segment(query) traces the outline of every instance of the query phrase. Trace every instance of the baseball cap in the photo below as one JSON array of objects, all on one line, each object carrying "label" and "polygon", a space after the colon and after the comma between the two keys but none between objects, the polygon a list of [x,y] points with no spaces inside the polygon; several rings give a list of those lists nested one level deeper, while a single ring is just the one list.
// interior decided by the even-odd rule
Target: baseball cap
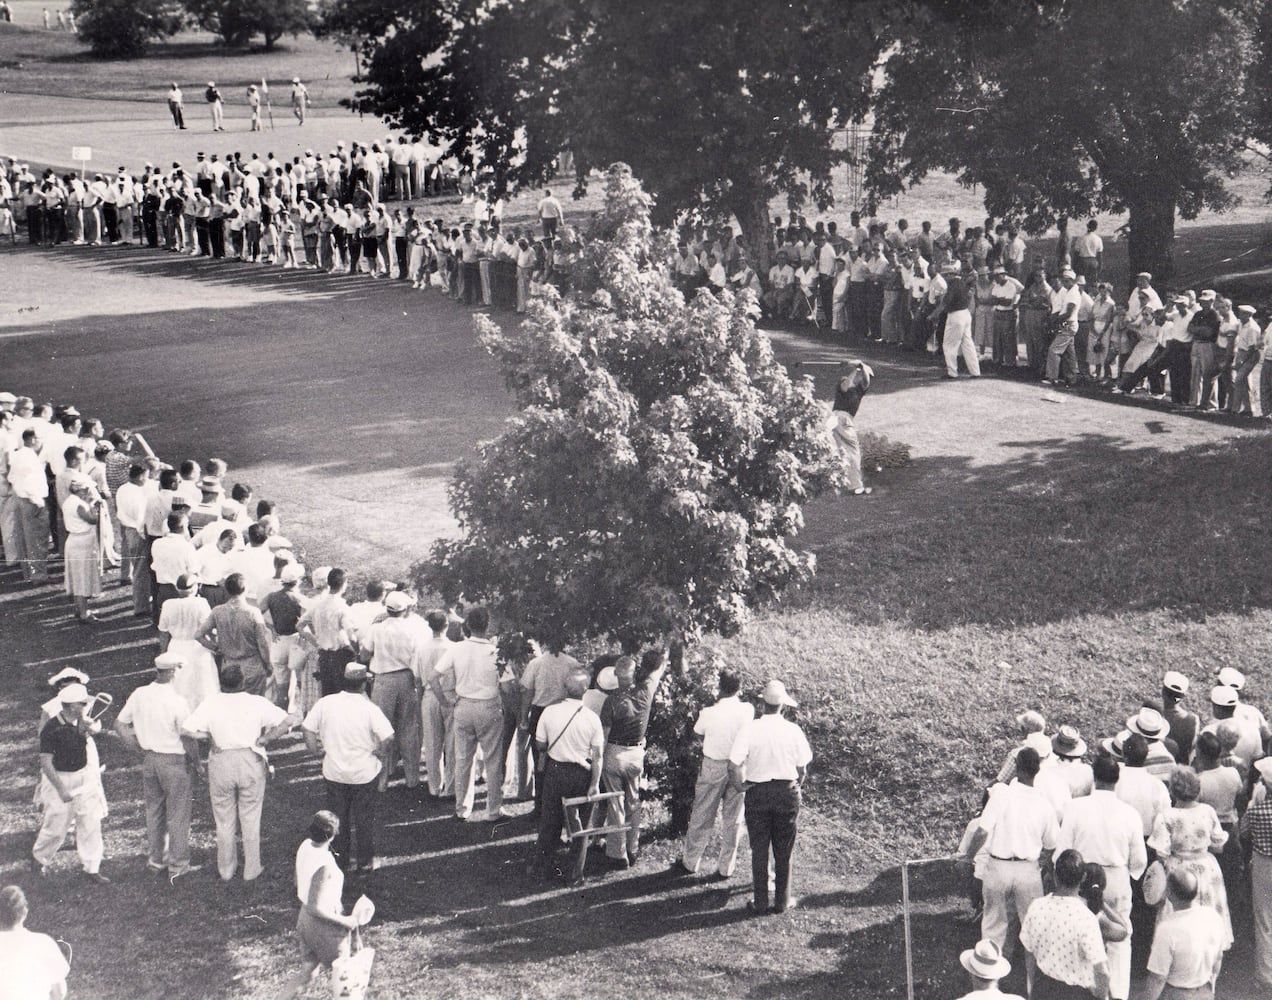
[{"label": "baseball cap", "polygon": [[1232,688],[1237,691],[1242,690],[1245,683],[1245,678],[1244,674],[1234,668],[1226,667],[1219,670],[1218,679],[1219,684]]}]

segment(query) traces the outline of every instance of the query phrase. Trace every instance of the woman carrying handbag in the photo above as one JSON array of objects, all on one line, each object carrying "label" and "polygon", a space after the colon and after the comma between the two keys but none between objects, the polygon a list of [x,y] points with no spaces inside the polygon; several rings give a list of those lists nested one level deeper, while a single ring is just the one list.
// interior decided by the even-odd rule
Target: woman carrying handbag
[{"label": "woman carrying handbag", "polygon": [[331,812],[323,810],[315,813],[308,830],[308,839],[299,846],[296,858],[297,893],[301,906],[296,930],[299,939],[302,967],[278,995],[278,1000],[290,1000],[302,994],[320,967],[332,968],[334,997],[362,997],[368,982],[375,949],[361,947],[360,927],[370,921],[375,907],[365,896],[359,898],[349,915],[344,914],[341,900],[344,882],[344,874],[331,851],[331,844],[339,829],[339,819]]}]

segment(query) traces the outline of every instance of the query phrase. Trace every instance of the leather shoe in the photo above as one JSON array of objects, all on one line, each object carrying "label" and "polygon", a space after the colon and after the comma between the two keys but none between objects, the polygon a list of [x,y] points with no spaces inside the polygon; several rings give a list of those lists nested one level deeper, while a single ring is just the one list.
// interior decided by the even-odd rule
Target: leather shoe
[{"label": "leather shoe", "polygon": [[747,914],[753,916],[759,916],[768,914],[771,910],[767,907],[757,907],[753,900],[747,900],[745,907]]},{"label": "leather shoe", "polygon": [[797,908],[798,904],[798,899],[792,897],[782,904],[773,905],[772,912],[775,914],[781,914]]},{"label": "leather shoe", "polygon": [[99,872],[85,872],[84,874],[87,879],[99,885],[110,885],[112,880]]}]

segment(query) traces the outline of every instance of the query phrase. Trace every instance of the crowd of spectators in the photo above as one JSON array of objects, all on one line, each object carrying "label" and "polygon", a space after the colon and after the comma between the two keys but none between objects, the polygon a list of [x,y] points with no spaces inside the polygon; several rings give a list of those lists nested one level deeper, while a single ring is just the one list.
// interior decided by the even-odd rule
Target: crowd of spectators
[{"label": "crowd of spectators", "polygon": [[[31,246],[77,246],[136,245],[197,258],[399,280],[419,289],[440,288],[464,303],[523,311],[535,284],[558,281],[579,248],[579,237],[565,226],[562,204],[548,190],[538,202],[539,227],[503,227],[503,203],[467,173],[450,170],[426,157],[421,142],[389,139],[368,145],[341,141],[325,158],[310,150],[286,163],[267,153],[265,157],[200,153],[189,169],[176,162],[163,169],[147,162],[138,173],[121,165],[115,174],[84,177],[47,169],[37,174],[15,159],[0,162],[0,238],[17,244],[20,227]],[[414,202],[459,192],[469,219],[428,218]]]},{"label": "crowd of spectators", "polygon": [[733,228],[685,227],[670,265],[684,289],[751,289],[771,322],[807,325],[853,345],[874,341],[904,351],[940,354],[949,379],[981,372],[1025,369],[1048,385],[1100,385],[1115,393],[1136,393],[1144,383],[1155,399],[1170,397],[1172,405],[1251,416],[1255,402],[1264,416],[1272,415],[1272,365],[1261,364],[1269,333],[1258,322],[1256,307],[1236,304],[1208,289],[1162,296],[1153,288],[1153,274],[1141,272],[1124,300],[1106,279],[1104,243],[1094,219],[1072,240],[1062,239],[1055,264],[1029,249],[1019,229],[987,218],[982,226],[966,228],[955,218],[939,233],[925,220],[915,232],[904,218],[894,225],[853,214],[842,233],[834,220],[810,225],[799,215],[774,219],[768,253],[774,261],[763,276]]},{"label": "crowd of spectators", "polygon": [[959,853],[974,870],[982,968],[997,967],[990,980],[1005,979],[1016,944],[1023,946],[1030,997],[1088,996],[1128,999],[1133,967],[1144,975],[1144,997],[1212,998],[1225,957],[1237,941],[1253,945],[1255,975],[1263,988],[1272,988],[1272,795],[1272,726],[1245,694],[1246,677],[1235,668],[1224,668],[1208,680],[1202,713],[1190,710],[1191,679],[1176,670],[1163,674],[1159,698],[1143,701],[1110,736],[1089,746],[1075,726],[1062,724],[1049,733],[1046,718],[1034,709],[1019,714],[1020,743],[1011,750],[985,794],[983,811],[968,826]]}]

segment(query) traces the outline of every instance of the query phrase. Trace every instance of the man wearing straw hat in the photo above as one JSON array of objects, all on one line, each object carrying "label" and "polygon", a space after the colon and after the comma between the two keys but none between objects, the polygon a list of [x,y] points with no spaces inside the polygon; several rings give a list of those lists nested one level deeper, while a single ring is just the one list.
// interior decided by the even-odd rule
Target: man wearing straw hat
[{"label": "man wearing straw hat", "polygon": [[133,691],[117,719],[115,731],[126,745],[142,755],[142,785],[145,804],[148,847],[148,868],[151,874],[161,877],[166,872],[171,883],[199,867],[190,865],[190,825],[193,799],[192,778],[199,765],[197,742],[182,732],[182,725],[191,712],[188,704],[174,689],[172,682],[175,673],[185,667],[185,658],[175,653],[163,653],[154,659],[155,681]]},{"label": "man wearing straw hat", "polygon": [[964,950],[960,955],[960,963],[971,979],[973,990],[958,1000],[1023,1000],[1019,995],[1002,993],[998,987],[999,982],[1011,973],[1011,965],[1003,956],[995,941],[984,939],[976,943],[975,948]]},{"label": "man wearing straw hat", "polygon": [[741,729],[729,755],[731,780],[736,788],[745,789],[744,815],[752,852],[753,897],[746,905],[752,916],[770,912],[769,897],[770,849],[772,854],[774,874],[774,896],[771,912],[780,914],[796,905],[790,894],[790,869],[801,799],[801,785],[812,757],[811,749],[801,728],[782,717],[782,708],[797,706],[780,680],[772,679],[763,690],[763,714]]},{"label": "man wearing straw hat", "polygon": [[1164,742],[1169,733],[1169,726],[1162,714],[1153,707],[1145,706],[1126,720],[1126,728],[1135,734],[1142,736],[1147,743],[1147,754],[1143,765],[1149,773],[1163,781],[1167,781],[1176,763],[1174,756]]}]

